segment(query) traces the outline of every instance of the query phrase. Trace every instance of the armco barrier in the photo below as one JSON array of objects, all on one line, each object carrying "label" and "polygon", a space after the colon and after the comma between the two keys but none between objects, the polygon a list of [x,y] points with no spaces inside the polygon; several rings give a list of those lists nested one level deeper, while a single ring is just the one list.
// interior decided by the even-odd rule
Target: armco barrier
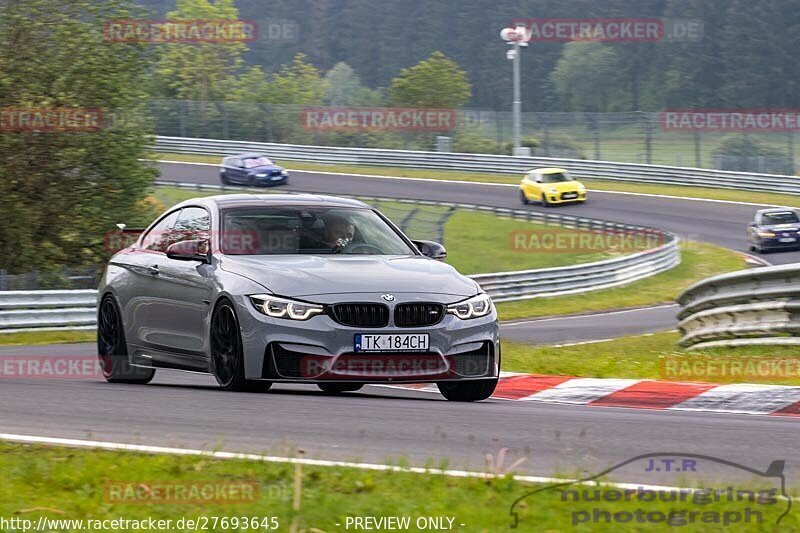
[{"label": "armco barrier", "polygon": [[250,151],[264,152],[274,159],[326,163],[378,165],[384,166],[516,174],[520,175],[530,168],[552,166],[567,168],[578,178],[709,187],[792,194],[800,194],[800,178],[792,176],[757,174],[706,169],[571,159],[532,157],[516,157],[499,155],[454,153],[296,145],[212,139],[171,137],[158,136],[154,148],[157,152],[221,156]]},{"label": "armco barrier", "polygon": [[678,300],[682,308],[678,315],[681,334],[681,345],[695,349],[725,346],[756,345],[800,345],[800,265],[795,264],[762,268],[720,275],[697,283],[685,291]]},{"label": "armco barrier", "polygon": [[[560,214],[440,202],[390,198],[358,197],[366,201],[389,201],[421,205],[432,205],[493,214],[497,216],[574,229],[623,232],[645,232],[650,235],[657,235],[663,244],[653,249],[600,261],[573,266],[471,275],[496,302],[501,302],[585,292],[617,286],[646,278],[672,268],[680,263],[679,239],[674,235],[651,228]],[[85,327],[95,323],[95,309],[96,291],[22,291],[0,292],[0,330],[64,327]],[[155,183],[196,190],[242,191],[242,188],[188,183],[157,182]]]}]

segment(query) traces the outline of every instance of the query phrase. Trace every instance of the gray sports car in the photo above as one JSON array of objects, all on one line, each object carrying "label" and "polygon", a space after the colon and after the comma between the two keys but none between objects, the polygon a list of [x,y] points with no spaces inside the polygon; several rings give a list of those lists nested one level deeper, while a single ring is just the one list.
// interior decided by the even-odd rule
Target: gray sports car
[{"label": "gray sports car", "polygon": [[411,241],[382,214],[359,201],[324,196],[234,194],[191,199],[172,207],[143,232],[135,244],[113,255],[101,280],[98,293],[98,353],[108,382],[148,383],[158,367],[212,373],[223,389],[243,391],[267,390],[272,382],[314,383],[327,393],[355,391],[367,383],[435,383],[448,400],[471,401],[485,399],[493,393],[499,376],[500,356],[497,315],[489,296],[474,282],[440,260],[446,256],[443,246],[429,241]]}]

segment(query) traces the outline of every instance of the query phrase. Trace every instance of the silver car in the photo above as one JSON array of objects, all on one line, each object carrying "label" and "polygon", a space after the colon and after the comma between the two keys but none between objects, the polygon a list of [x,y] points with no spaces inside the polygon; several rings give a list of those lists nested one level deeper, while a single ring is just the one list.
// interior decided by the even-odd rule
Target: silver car
[{"label": "silver car", "polygon": [[223,390],[264,391],[274,382],[313,383],[327,393],[354,391],[369,383],[435,383],[448,400],[473,401],[489,398],[496,386],[500,365],[499,329],[495,307],[477,283],[441,261],[446,256],[443,246],[429,241],[412,241],[380,213],[360,201],[323,196],[231,194],[187,200],[171,208],[142,233],[135,244],[113,255],[101,280],[98,293],[98,352],[108,382],[148,383],[158,367],[212,373]]}]

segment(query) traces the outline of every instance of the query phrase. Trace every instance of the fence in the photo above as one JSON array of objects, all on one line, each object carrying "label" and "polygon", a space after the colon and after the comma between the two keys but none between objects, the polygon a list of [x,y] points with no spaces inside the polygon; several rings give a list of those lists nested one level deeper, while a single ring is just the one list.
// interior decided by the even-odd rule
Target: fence
[{"label": "fence", "polygon": [[[674,235],[650,228],[554,213],[486,207],[477,205],[389,198],[358,197],[373,204],[382,202],[405,203],[413,206],[410,211],[434,207],[449,215],[460,209],[571,229],[614,232],[640,232],[659,236],[661,245],[649,250],[586,264],[563,267],[510,272],[471,275],[497,302],[501,302],[598,290],[641,280],[672,268],[680,263],[679,239]],[[85,327],[95,323],[95,309],[87,306],[87,302],[96,298],[96,291],[16,291],[0,293],[0,330],[64,327]],[[197,190],[242,190],[232,187],[197,184],[169,183],[173,186]]]},{"label": "fence", "polygon": [[[521,127],[524,144],[531,147],[533,156],[616,161],[793,175],[797,140],[792,132],[766,132],[724,133],[693,131],[664,131],[660,112],[589,113],[585,112],[524,112],[522,116]],[[415,150],[434,150],[436,133],[376,131],[311,131],[301,126],[303,106],[229,102],[151,101],[146,104],[157,134],[164,136],[258,140],[263,142]],[[510,112],[465,109],[456,111],[455,129],[437,133],[453,137],[453,150],[457,152],[510,154],[512,141],[512,117]]]},{"label": "fence", "polygon": [[268,153],[273,159],[329,163],[373,165],[464,171],[477,171],[520,175],[531,167],[552,166],[565,167],[579,178],[710,187],[793,194],[800,194],[800,178],[792,176],[744,173],[693,168],[673,167],[586,160],[433,152],[279,144],[209,139],[166,137],[157,137],[154,149],[159,152],[221,156],[247,151],[258,151]]},{"label": "fence", "polygon": [[758,345],[800,345],[800,266],[795,264],[764,268],[720,275],[697,283],[685,291],[678,300],[682,307],[678,315],[681,334],[681,345],[695,349],[725,346]]}]

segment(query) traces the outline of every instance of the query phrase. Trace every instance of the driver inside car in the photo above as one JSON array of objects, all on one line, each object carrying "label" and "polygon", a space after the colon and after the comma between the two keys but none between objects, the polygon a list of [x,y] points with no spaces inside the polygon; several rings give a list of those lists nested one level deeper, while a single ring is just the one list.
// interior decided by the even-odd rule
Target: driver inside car
[{"label": "driver inside car", "polygon": [[323,243],[325,246],[331,249],[333,253],[337,253],[341,251],[351,244],[355,235],[355,227],[351,222],[340,216],[332,215],[325,218],[325,225]]}]

